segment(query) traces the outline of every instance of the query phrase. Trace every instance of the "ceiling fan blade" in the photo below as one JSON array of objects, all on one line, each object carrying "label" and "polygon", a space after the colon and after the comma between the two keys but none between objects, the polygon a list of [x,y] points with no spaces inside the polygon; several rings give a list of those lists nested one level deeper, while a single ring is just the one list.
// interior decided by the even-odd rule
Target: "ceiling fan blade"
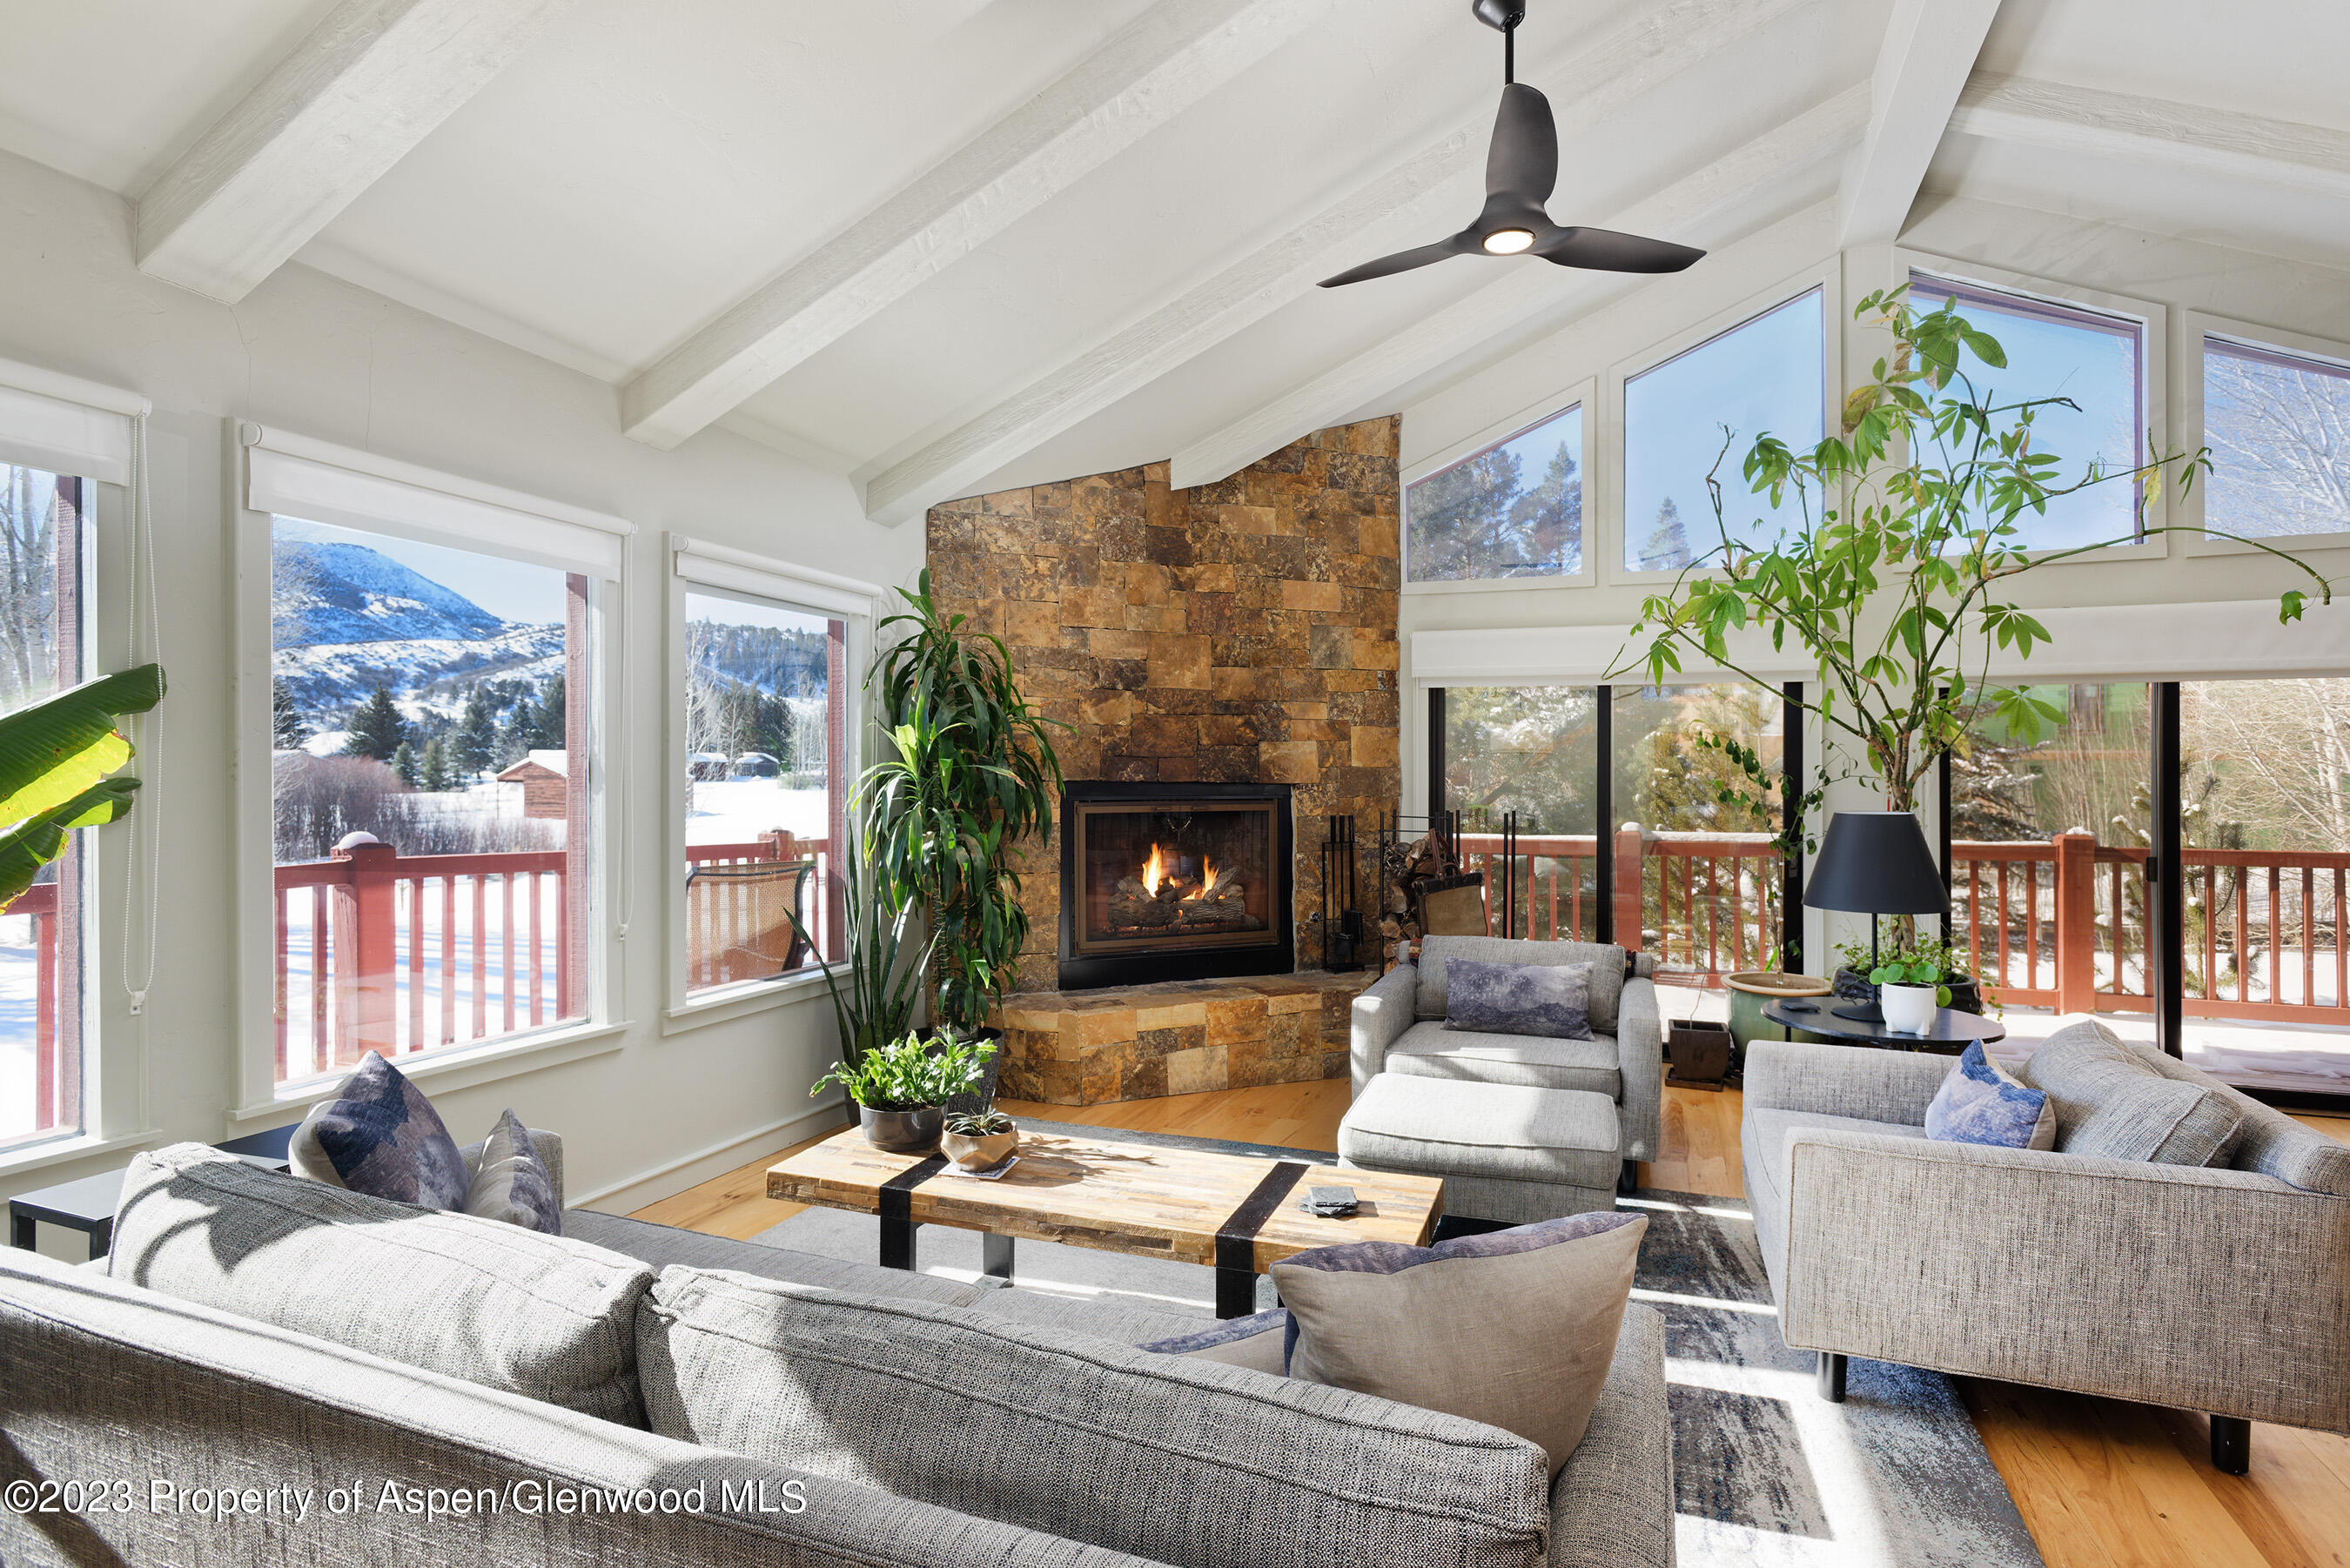
[{"label": "ceiling fan blade", "polygon": [[1486,183],[1488,196],[1503,192],[1513,193],[1537,208],[1546,202],[1555,185],[1558,167],[1558,149],[1555,119],[1546,98],[1537,89],[1522,82],[1504,87],[1489,152]]},{"label": "ceiling fan blade", "polygon": [[1383,256],[1321,281],[1319,287],[1334,287],[1415,269],[1459,254],[1467,254],[1470,248],[1463,236],[1456,234],[1441,241]]},{"label": "ceiling fan blade", "polygon": [[1664,241],[1588,227],[1563,227],[1539,239],[1531,251],[1557,265],[1593,270],[1663,275],[1684,270],[1705,254],[1704,251]]}]

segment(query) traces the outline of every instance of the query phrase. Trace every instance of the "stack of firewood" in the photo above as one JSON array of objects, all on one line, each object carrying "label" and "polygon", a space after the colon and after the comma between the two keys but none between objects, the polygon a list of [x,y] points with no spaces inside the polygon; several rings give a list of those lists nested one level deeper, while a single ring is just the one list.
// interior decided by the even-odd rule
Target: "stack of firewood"
[{"label": "stack of firewood", "polygon": [[1212,884],[1203,887],[1201,880],[1170,877],[1161,880],[1154,892],[1137,876],[1120,878],[1108,903],[1112,927],[1148,929],[1196,927],[1217,928],[1246,923],[1245,886],[1236,870],[1217,869]]},{"label": "stack of firewood", "polygon": [[1385,846],[1380,870],[1384,905],[1379,925],[1382,940],[1390,952],[1398,942],[1417,942],[1422,933],[1415,889],[1424,881],[1456,875],[1460,869],[1457,857],[1450,852],[1450,846],[1434,835],[1425,835],[1407,844],[1397,840]]}]

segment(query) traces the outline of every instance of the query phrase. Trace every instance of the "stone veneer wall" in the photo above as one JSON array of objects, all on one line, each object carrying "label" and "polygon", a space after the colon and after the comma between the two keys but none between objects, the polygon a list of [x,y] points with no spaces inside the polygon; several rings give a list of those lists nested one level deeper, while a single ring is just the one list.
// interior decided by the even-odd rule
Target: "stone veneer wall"
[{"label": "stone veneer wall", "polygon": [[[1318,964],[1323,819],[1333,813],[1357,816],[1362,893],[1367,896],[1378,815],[1399,807],[1399,420],[1389,417],[1315,432],[1217,484],[1172,491],[1165,462],[949,503],[928,514],[928,560],[941,606],[1004,638],[1024,691],[1048,715],[1072,725],[1055,743],[1068,779],[1291,783],[1296,824],[1295,927],[1300,968]],[[1050,842],[1029,846],[1021,864],[1033,934],[1019,967],[1022,992],[1051,991],[1058,984],[1058,826]]]}]

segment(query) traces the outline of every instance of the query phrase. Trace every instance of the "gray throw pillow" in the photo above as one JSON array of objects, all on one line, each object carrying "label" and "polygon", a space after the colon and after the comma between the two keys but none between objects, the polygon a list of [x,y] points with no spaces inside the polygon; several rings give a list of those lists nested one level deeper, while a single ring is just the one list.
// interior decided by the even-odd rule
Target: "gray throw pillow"
[{"label": "gray throw pillow", "polygon": [[464,1213],[497,1220],[551,1235],[561,1234],[561,1209],[551,1174],[528,1130],[508,1108],[486,1140],[464,1199]]},{"label": "gray throw pillow", "polygon": [[1638,967],[1638,959],[1615,945],[1566,940],[1537,940],[1485,937],[1430,935],[1420,941],[1414,1012],[1420,1020],[1442,1020],[1447,1014],[1450,966],[1454,960],[1551,966],[1585,962],[1592,966],[1588,1015],[1591,1026],[1597,1034],[1616,1033],[1623,990],[1628,974]]},{"label": "gray throw pillow", "polygon": [[1549,1531],[1548,1475],[1541,1450],[1511,1434],[1439,1413],[954,1307],[909,1300],[840,1294],[728,1272],[665,1269],[639,1319],[639,1369],[653,1431],[1180,1568],[1357,1568],[1371,1563],[1541,1568]]},{"label": "gray throw pillow", "polygon": [[2243,1110],[2222,1090],[2169,1077],[2097,1023],[2086,1020],[2056,1031],[2034,1053],[2023,1070],[2030,1085],[2045,1093],[2057,1112],[2056,1150],[2077,1156],[2191,1166],[2223,1166],[2243,1127]]},{"label": "gray throw pillow", "polygon": [[296,1174],[374,1197],[441,1211],[463,1209],[470,1179],[463,1157],[427,1096],[377,1052],[370,1050],[332,1097],[312,1107],[289,1142],[289,1166]]},{"label": "gray throw pillow", "polygon": [[1592,965],[1576,963],[1557,966],[1483,962],[1458,958],[1450,961],[1446,1028],[1456,1030],[1569,1039],[1594,1039],[1589,1015]]},{"label": "gray throw pillow", "polygon": [[640,1262],[588,1244],[458,1214],[426,1211],[258,1168],[221,1151],[191,1143],[135,1157],[126,1173],[107,1269],[113,1278],[424,1369],[624,1424],[643,1425],[636,1373],[637,1315],[654,1272]]},{"label": "gray throw pillow", "polygon": [[1277,1376],[1285,1376],[1290,1314],[1284,1308],[1222,1321],[1197,1333],[1139,1346],[1146,1351],[1248,1367]]},{"label": "gray throw pillow", "polygon": [[1271,1272],[1291,1317],[1288,1373],[1291,1377],[1369,1393],[1512,1431],[1544,1449],[1554,1475],[1579,1445],[1608,1372],[1648,1220],[1627,1213],[1598,1211],[1446,1241],[1429,1249],[1370,1241],[1309,1251],[1274,1266]]}]

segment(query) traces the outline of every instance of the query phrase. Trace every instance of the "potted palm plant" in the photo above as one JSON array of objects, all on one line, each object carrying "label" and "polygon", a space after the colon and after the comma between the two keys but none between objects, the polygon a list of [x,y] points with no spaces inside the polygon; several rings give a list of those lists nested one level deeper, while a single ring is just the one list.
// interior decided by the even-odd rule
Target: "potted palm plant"
[{"label": "potted palm plant", "polygon": [[956,1096],[971,1092],[980,1081],[983,1064],[996,1054],[993,1043],[931,1040],[910,1033],[844,1064],[837,1062],[810,1087],[811,1097],[837,1084],[859,1108],[859,1124],[867,1138],[882,1150],[911,1152],[936,1147],[942,1133],[946,1102]]},{"label": "potted palm plant", "polygon": [[832,858],[842,885],[842,955],[837,961],[828,959],[795,909],[785,911],[823,975],[837,1016],[842,1049],[855,1061],[910,1033],[920,1002],[921,983],[936,934],[916,940],[917,910],[910,905],[893,905],[868,868],[873,837],[870,808],[861,801],[852,801],[847,821],[849,842]]},{"label": "potted palm plant", "polygon": [[861,778],[858,793],[871,813],[873,872],[890,909],[920,909],[935,941],[929,962],[933,1022],[941,1032],[970,1039],[987,1033],[993,1003],[1016,981],[1016,961],[1030,929],[1013,858],[1021,841],[1048,835],[1063,778],[1045,717],[1021,694],[1013,678],[1006,644],[939,608],[925,569],[914,592],[899,591],[908,608],[883,620],[876,630],[904,633],[878,655],[867,683],[884,720],[881,755]]}]

